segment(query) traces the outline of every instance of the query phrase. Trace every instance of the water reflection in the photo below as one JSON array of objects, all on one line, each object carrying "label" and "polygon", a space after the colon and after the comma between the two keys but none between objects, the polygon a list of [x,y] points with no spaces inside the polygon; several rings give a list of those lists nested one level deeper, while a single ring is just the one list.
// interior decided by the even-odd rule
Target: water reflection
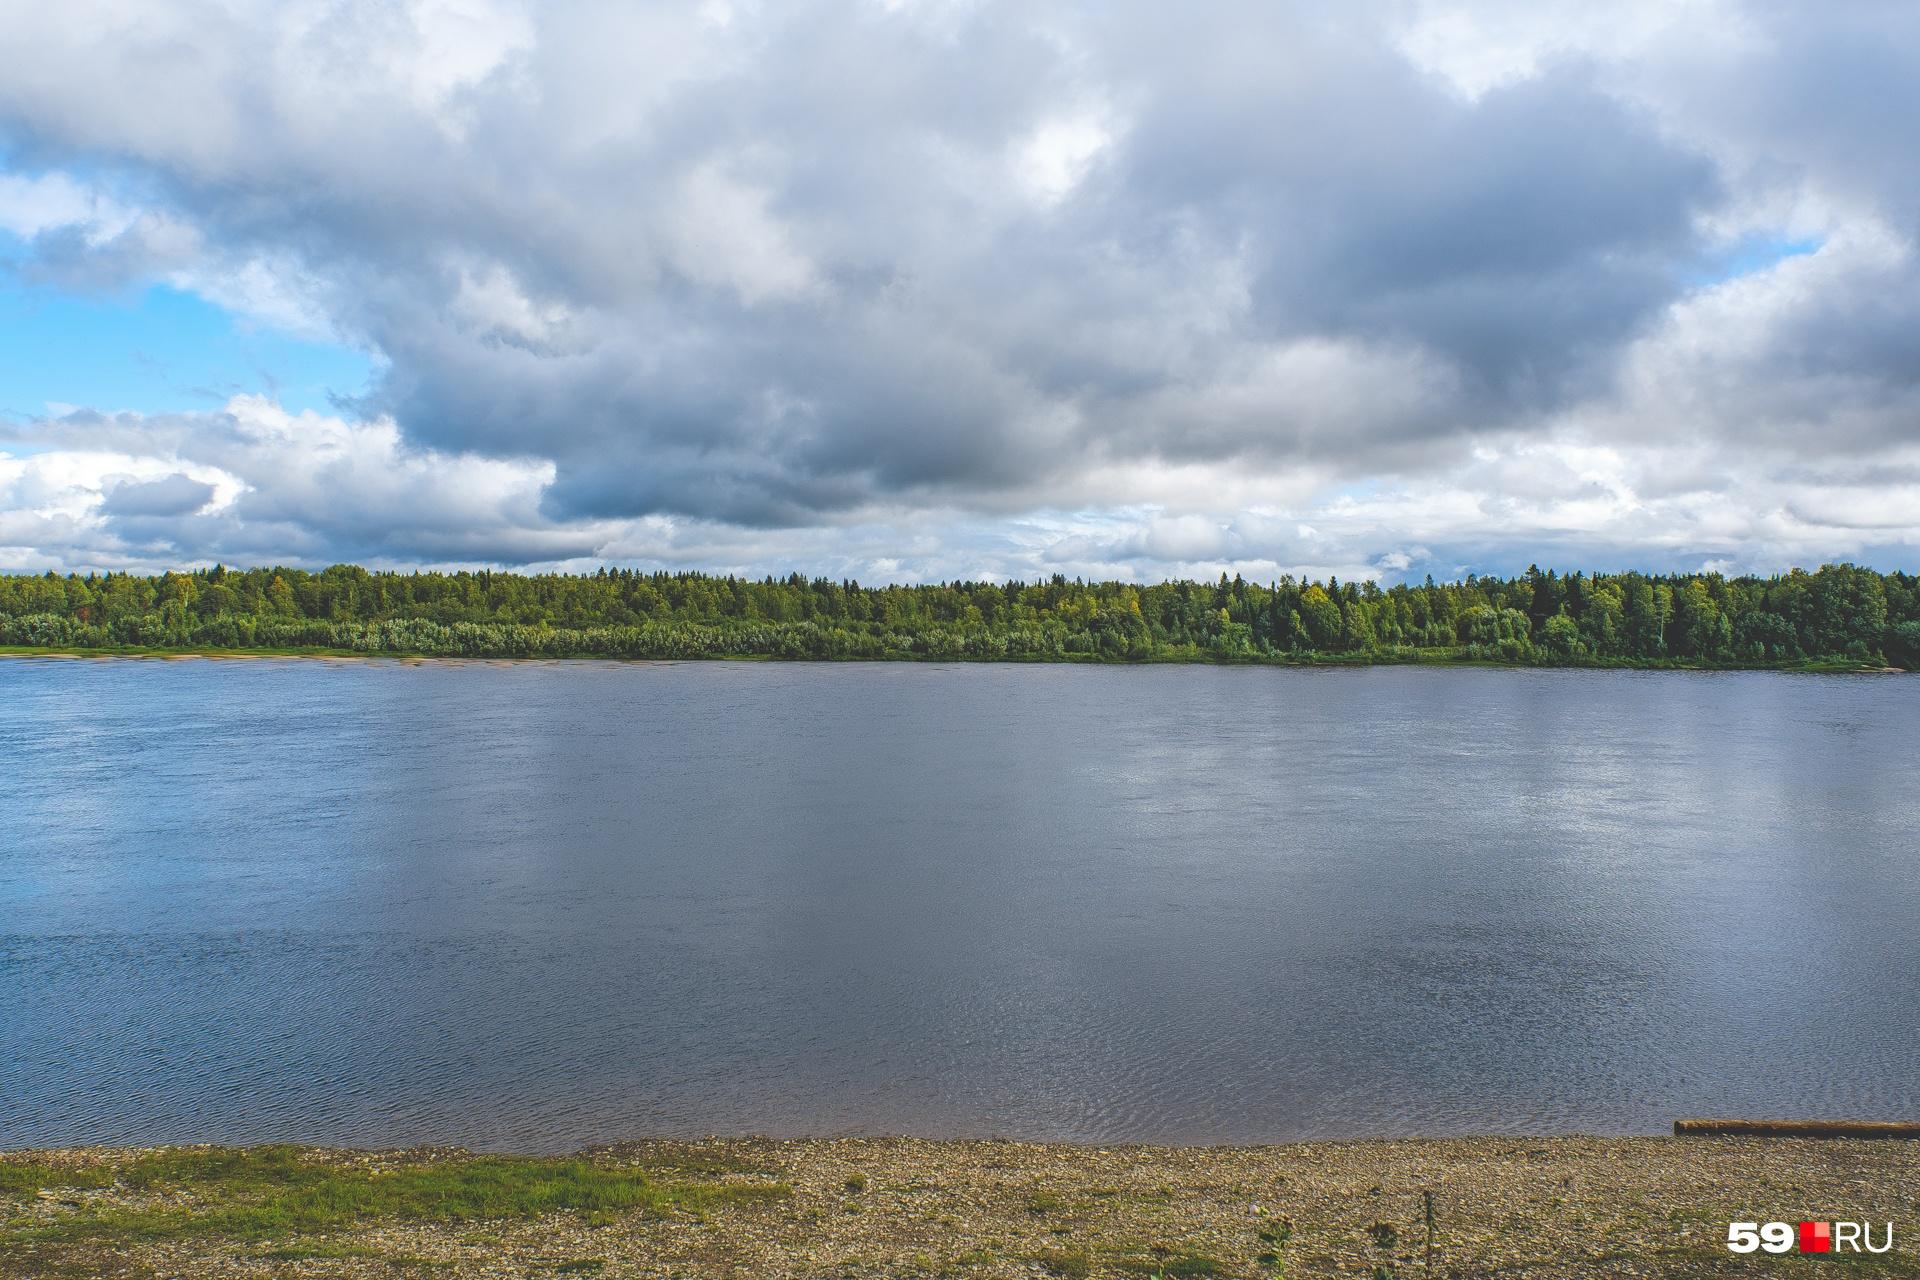
[{"label": "water reflection", "polygon": [[1920,681],[1837,677],[1421,670],[565,664],[69,663],[0,662],[0,1145],[200,1139],[412,1142],[560,1149],[637,1133],[910,1131],[1100,1140],[1258,1140],[1336,1134],[1532,1130],[1652,1131],[1682,1112],[1910,1114],[1916,1106],[1916,801],[1909,770],[1920,735]]}]

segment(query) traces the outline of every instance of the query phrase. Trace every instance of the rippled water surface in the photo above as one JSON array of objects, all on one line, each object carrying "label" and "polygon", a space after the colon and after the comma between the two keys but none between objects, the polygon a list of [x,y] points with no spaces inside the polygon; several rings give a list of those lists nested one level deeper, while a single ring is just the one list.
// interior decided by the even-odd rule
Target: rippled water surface
[{"label": "rippled water surface", "polygon": [[1513,1130],[1657,1131],[1679,1114],[1910,1116],[1920,1109],[1920,678],[1731,674],[716,664],[451,664],[0,660],[0,1144],[286,1139],[560,1149],[640,1134],[890,1132],[1181,1142]]}]

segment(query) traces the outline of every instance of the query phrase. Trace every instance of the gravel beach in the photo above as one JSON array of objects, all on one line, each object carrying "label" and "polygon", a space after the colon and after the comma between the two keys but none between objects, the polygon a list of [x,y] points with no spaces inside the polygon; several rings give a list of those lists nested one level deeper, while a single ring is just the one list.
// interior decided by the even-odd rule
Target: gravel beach
[{"label": "gravel beach", "polygon": [[[0,1154],[0,1276],[255,1277],[535,1276],[678,1277],[1302,1277],[1783,1275],[1844,1264],[1847,1276],[1920,1275],[1920,1142],[1567,1137],[1334,1142],[1239,1148],[1093,1147],[988,1141],[720,1139],[626,1143],[567,1158],[505,1158],[442,1150],[371,1152],[299,1148],[84,1150]],[[1728,1222],[1808,1219],[1892,1223],[1894,1249],[1878,1256],[1731,1255],[1725,1245]]]}]

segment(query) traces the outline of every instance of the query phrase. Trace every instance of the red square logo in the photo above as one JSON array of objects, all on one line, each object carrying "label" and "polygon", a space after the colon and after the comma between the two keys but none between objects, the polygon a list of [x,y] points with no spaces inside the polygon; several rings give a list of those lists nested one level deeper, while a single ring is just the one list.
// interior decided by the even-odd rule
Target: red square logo
[{"label": "red square logo", "polygon": [[1804,1221],[1799,1224],[1799,1248],[1801,1253],[1826,1253],[1831,1251],[1832,1245],[1831,1223],[1825,1222]]}]

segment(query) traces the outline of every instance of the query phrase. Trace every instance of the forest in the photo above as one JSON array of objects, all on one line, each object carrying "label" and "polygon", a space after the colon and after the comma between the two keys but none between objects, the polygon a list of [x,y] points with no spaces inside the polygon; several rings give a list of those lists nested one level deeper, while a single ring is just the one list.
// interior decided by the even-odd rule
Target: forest
[{"label": "forest", "polygon": [[0,647],[58,651],[287,651],[462,657],[726,658],[1035,661],[1391,662],[1470,661],[1540,665],[1913,667],[1920,664],[1920,578],[1841,564],[1769,577],[1528,571],[1523,575],[1381,586],[1369,581],[1174,581],[1155,585],[1067,580],[872,586],[797,575],[760,579],[605,568],[590,574],[372,571],[342,564],[315,573],[295,568],[208,569],[143,576],[124,574],[0,576]]}]

